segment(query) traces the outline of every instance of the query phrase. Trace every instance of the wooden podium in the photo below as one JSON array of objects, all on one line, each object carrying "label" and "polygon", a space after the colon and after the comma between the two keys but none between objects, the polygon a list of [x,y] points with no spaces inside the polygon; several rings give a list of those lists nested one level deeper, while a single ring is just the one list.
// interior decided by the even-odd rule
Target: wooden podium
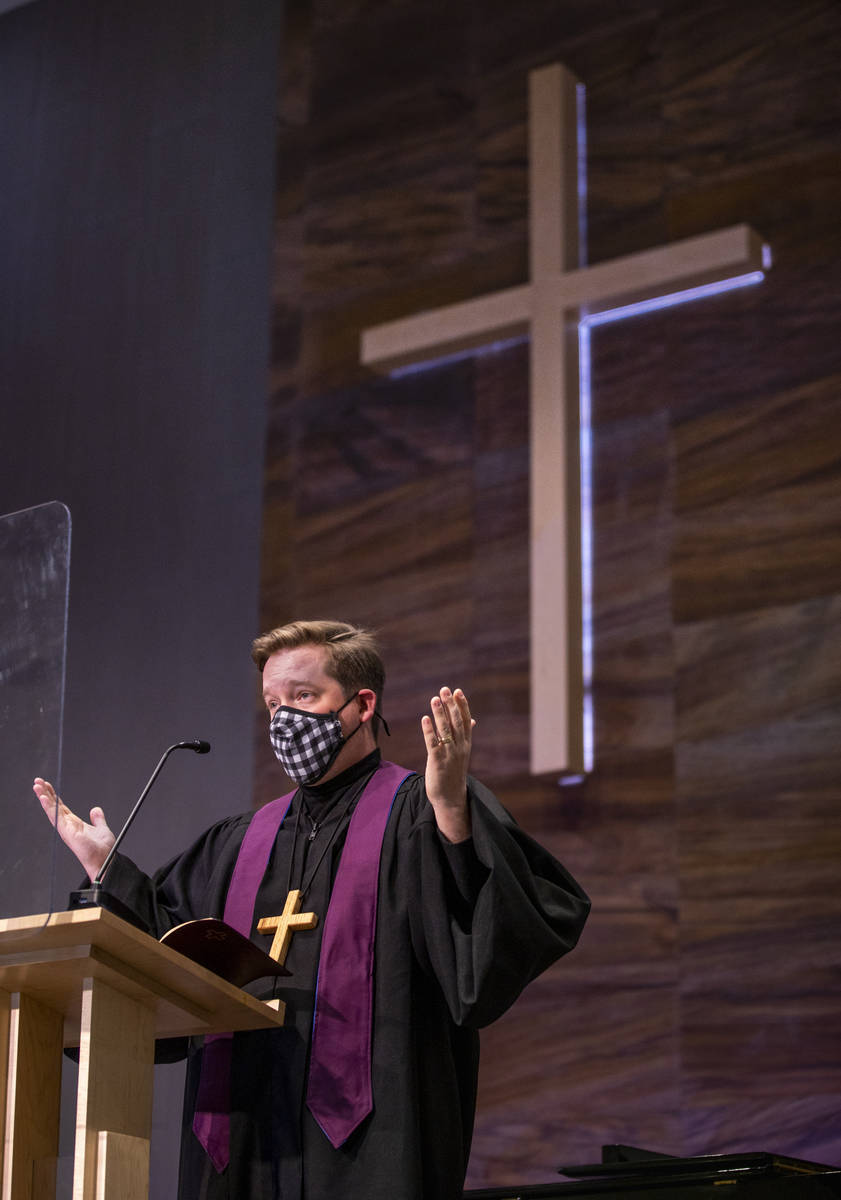
[{"label": "wooden podium", "polygon": [[7,1080],[0,1113],[5,1131],[2,1158],[2,1200],[47,1200],[55,1194],[63,1047],[80,1046],[73,1186],[73,1200],[148,1200],[154,1039],[262,1028],[283,1023],[282,1007],[259,1001],[103,909],[96,908],[0,920],[0,1068]]}]

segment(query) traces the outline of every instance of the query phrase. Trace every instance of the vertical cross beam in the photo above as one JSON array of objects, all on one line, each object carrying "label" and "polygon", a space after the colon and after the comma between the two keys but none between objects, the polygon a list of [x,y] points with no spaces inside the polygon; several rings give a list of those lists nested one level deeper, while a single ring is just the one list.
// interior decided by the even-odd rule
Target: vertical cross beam
[{"label": "vertical cross beam", "polygon": [[531,292],[530,417],[530,623],[531,771],[538,774],[565,764],[574,770],[585,766],[583,707],[580,442],[578,312],[562,304],[558,282],[579,266],[579,201],[577,143],[577,80],[557,64],[529,75],[529,191]]}]

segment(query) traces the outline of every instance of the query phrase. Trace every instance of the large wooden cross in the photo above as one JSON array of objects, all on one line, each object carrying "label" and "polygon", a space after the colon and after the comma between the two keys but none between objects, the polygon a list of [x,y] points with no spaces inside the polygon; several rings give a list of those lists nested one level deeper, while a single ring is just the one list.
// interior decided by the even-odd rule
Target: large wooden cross
[{"label": "large wooden cross", "polygon": [[582,461],[582,377],[588,374],[588,342],[579,333],[592,324],[761,279],[767,251],[758,235],[743,224],[585,268],[578,209],[583,200],[583,88],[569,71],[557,64],[531,72],[529,97],[530,283],[366,329],[361,336],[362,363],[384,372],[462,353],[509,338],[530,335],[531,540],[530,545],[531,715],[531,771],[576,776],[592,768],[592,740],[588,715],[588,563],[582,567],[582,536],[586,546],[588,513],[582,518],[581,494],[588,463]]}]

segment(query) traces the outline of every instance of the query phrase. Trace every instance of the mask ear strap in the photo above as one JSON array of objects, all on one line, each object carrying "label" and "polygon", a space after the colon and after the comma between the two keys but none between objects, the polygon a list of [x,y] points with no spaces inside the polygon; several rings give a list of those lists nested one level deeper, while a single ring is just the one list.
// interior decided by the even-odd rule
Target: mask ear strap
[{"label": "mask ear strap", "polygon": [[359,690],[357,692],[348,697],[339,708],[335,711],[336,716],[353,700],[359,695]]},{"label": "mask ear strap", "polygon": [[[379,710],[375,707],[374,715],[382,724],[387,736],[391,737],[389,727],[387,722]],[[359,690],[345,701],[341,707],[335,711],[337,715],[354,699],[359,695]]]}]

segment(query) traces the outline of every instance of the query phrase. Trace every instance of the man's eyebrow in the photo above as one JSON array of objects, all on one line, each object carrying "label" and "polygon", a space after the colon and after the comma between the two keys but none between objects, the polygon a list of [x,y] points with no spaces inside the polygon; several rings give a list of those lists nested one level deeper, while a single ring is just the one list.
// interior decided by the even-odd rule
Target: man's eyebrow
[{"label": "man's eyebrow", "polygon": [[319,686],[311,680],[301,679],[288,679],[280,682],[280,684],[273,687],[264,686],[263,691],[264,695],[273,691],[277,690],[278,687],[294,688],[304,686],[315,689]]}]

